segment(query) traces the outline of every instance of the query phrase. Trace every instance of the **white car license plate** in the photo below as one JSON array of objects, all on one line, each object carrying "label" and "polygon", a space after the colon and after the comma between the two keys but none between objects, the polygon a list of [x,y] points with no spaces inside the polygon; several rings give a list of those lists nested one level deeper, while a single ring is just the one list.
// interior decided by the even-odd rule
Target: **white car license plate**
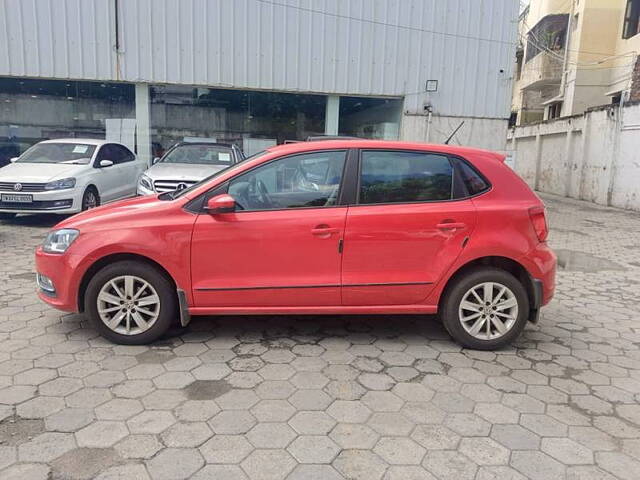
[{"label": "white car license plate", "polygon": [[1,194],[0,199],[2,202],[21,203],[32,203],[33,199],[32,195],[18,194]]}]

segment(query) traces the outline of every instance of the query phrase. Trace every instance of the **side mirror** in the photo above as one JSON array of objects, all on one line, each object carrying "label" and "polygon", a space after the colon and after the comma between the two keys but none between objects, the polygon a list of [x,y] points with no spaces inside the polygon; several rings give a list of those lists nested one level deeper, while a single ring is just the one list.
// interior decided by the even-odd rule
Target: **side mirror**
[{"label": "side mirror", "polygon": [[234,212],[236,208],[236,204],[235,199],[231,196],[227,194],[220,194],[209,199],[205,207],[208,213],[214,215],[219,214],[230,213]]},{"label": "side mirror", "polygon": [[160,157],[154,157],[152,160],[151,165],[155,165],[156,164],[160,161]]},{"label": "side mirror", "polygon": [[12,157],[11,159],[10,157],[10,162],[13,163],[15,163],[18,159],[20,157]]},{"label": "side mirror", "polygon": [[105,159],[99,162],[99,167],[102,168],[109,167],[113,165],[114,164],[113,161]]}]

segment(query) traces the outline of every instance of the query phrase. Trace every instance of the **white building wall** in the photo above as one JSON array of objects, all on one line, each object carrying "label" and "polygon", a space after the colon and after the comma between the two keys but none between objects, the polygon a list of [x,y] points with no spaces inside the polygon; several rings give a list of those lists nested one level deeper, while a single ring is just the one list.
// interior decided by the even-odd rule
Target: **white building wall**
[{"label": "white building wall", "polygon": [[442,116],[432,115],[430,126],[428,115],[405,114],[402,119],[400,136],[402,140],[432,143],[443,143],[464,120],[462,126],[451,140],[449,144],[481,148],[496,151],[506,151],[506,142],[507,120],[484,118]]},{"label": "white building wall", "polygon": [[[139,83],[169,83],[218,87],[313,92],[329,94],[405,97],[405,111],[419,113],[427,101],[439,115],[507,118],[519,2],[509,0],[0,0],[0,75],[97,80],[120,80]],[[425,93],[426,80],[438,80],[438,92]],[[115,2],[118,6],[119,48],[116,52]]]},{"label": "white building wall", "polygon": [[515,170],[533,187],[540,191],[590,201],[595,203],[640,211],[640,164],[637,160],[640,149],[640,105],[636,104],[620,108],[613,106],[591,111],[579,116],[515,128],[509,134],[509,147],[515,162]]}]

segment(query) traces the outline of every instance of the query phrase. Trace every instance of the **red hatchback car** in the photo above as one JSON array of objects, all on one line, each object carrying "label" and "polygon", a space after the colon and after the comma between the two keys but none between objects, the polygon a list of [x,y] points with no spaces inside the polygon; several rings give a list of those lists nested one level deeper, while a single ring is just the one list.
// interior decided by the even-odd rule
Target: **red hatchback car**
[{"label": "red hatchback car", "polygon": [[36,252],[39,295],[45,302],[64,311],[85,312],[95,327],[106,337],[121,344],[144,344],[159,338],[177,319],[185,326],[192,315],[297,314],[438,314],[451,336],[467,348],[496,349],[513,341],[553,296],[556,258],[546,243],[548,230],[542,202],[505,163],[502,155],[486,151],[442,145],[360,140],[293,143],[271,148],[183,190],[117,202],[66,219],[54,228]]}]

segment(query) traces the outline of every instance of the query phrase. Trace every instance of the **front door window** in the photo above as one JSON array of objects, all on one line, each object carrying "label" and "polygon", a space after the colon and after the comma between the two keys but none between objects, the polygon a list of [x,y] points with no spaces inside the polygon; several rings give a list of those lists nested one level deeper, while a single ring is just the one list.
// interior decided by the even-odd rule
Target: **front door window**
[{"label": "front door window", "polygon": [[336,205],[345,161],[345,151],[327,151],[299,155],[288,157],[271,162],[242,175],[231,181],[228,192],[236,201],[239,209],[249,211],[279,209],[328,207]]}]

